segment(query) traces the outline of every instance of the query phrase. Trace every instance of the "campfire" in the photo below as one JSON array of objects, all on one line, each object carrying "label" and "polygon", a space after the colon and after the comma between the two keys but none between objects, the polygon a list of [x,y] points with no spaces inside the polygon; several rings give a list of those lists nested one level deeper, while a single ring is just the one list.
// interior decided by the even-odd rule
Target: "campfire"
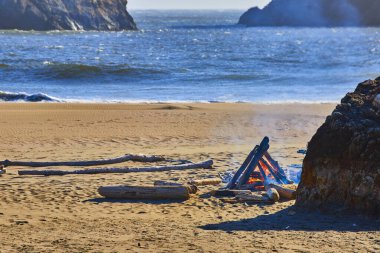
[{"label": "campfire", "polygon": [[256,146],[248,156],[240,168],[235,174],[232,179],[228,184],[226,188],[229,189],[244,189],[256,191],[260,191],[265,190],[265,186],[271,184],[293,184],[293,181],[288,180],[283,169],[279,166],[278,162],[273,159],[268,152],[269,146],[269,138],[265,137],[259,146]]},{"label": "campfire", "polygon": [[[279,197],[284,197],[288,199],[293,199],[295,196],[295,187],[294,182],[288,179],[283,169],[279,166],[278,162],[273,159],[268,152],[269,148],[269,138],[265,137],[262,141],[261,144],[256,146],[250,153],[242,165],[233,176],[231,180],[228,182],[227,186],[217,191],[215,195],[218,196],[235,196],[243,194],[246,198],[252,191],[254,195],[254,200],[262,200],[255,193],[262,193],[271,199]],[[267,200],[264,196],[263,200]]]}]

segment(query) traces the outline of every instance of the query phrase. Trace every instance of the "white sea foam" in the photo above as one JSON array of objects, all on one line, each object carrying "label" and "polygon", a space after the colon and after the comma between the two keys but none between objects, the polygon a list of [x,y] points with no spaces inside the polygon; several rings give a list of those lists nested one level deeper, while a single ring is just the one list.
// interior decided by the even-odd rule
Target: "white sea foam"
[{"label": "white sea foam", "polygon": [[0,101],[7,102],[60,102],[61,100],[57,98],[41,93],[32,94],[28,94],[23,92],[8,92],[0,91]]}]

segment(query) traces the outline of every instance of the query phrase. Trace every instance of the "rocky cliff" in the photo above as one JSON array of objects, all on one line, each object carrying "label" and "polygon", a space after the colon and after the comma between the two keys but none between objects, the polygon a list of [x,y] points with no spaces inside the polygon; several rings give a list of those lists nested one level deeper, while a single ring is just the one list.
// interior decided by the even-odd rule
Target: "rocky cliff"
[{"label": "rocky cliff", "polygon": [[56,30],[103,30],[107,31],[122,30],[132,30],[137,28],[133,19],[126,10],[127,0],[0,0],[0,29],[39,30],[37,31]]},{"label": "rocky cliff", "polygon": [[272,0],[264,9],[252,8],[242,15],[238,23],[250,26],[304,26],[308,27],[353,26],[380,26],[380,15],[378,14],[380,10],[380,0]]},{"label": "rocky cliff", "polygon": [[298,189],[297,205],[305,207],[314,207],[333,210],[346,208],[360,211],[380,217],[380,77],[373,81],[371,80],[359,84],[355,92],[347,94],[326,121],[312,138],[308,146],[308,151],[303,163],[302,179]]}]

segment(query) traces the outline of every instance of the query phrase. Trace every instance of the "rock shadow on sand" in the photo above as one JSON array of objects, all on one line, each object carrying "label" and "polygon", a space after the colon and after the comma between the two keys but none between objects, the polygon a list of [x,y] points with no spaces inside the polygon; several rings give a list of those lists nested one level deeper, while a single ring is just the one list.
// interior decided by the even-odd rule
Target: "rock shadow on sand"
[{"label": "rock shadow on sand", "polygon": [[199,228],[206,230],[219,230],[227,232],[242,231],[251,231],[251,232],[268,230],[271,231],[308,231],[312,232],[325,231],[352,232],[371,231],[380,231],[380,220],[372,220],[368,218],[357,216],[350,214],[326,214],[315,211],[309,211],[301,209],[295,209],[294,207],[290,207],[273,214],[258,216],[254,218],[241,220],[224,222],[220,223],[201,226]]}]

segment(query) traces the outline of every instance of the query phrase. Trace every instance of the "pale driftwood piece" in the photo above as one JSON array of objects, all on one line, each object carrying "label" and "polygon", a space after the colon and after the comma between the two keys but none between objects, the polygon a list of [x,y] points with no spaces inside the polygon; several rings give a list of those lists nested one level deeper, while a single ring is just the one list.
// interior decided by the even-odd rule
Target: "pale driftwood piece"
[{"label": "pale driftwood piece", "polygon": [[221,190],[212,191],[211,194],[216,197],[233,197],[240,194],[249,194],[252,192],[249,190],[235,190],[223,189],[219,189]]},{"label": "pale driftwood piece", "polygon": [[273,201],[268,199],[259,200],[255,199],[246,199],[228,198],[223,198],[219,200],[223,201],[221,202],[232,204],[240,203],[255,204],[273,204]]},{"label": "pale driftwood piece", "polygon": [[154,181],[154,186],[183,186],[187,187],[188,191],[189,189],[190,194],[194,194],[198,192],[198,187],[194,185],[185,185],[178,183],[163,181]]},{"label": "pale driftwood piece", "polygon": [[245,194],[247,193],[241,194],[236,195],[236,199],[246,201],[251,201],[266,202],[271,201],[264,191],[265,194],[264,195],[260,193],[257,192],[257,193],[250,192],[250,194]]},{"label": "pale driftwood piece", "polygon": [[75,174],[96,174],[117,173],[121,173],[144,172],[157,172],[178,170],[197,169],[203,168],[206,169],[212,168],[213,163],[212,159],[207,161],[198,163],[183,164],[179,165],[159,166],[148,167],[132,168],[124,167],[126,168],[98,168],[82,170],[25,170],[21,170],[17,173],[20,175],[32,175],[53,176],[59,176]]},{"label": "pale driftwood piece", "polygon": [[222,183],[222,180],[218,178],[209,178],[211,179],[194,180],[189,181],[188,184],[198,186],[214,185],[218,185]]},{"label": "pale driftwood piece", "polygon": [[155,181],[154,184],[154,186],[183,186],[187,187],[190,193],[190,194],[194,194],[197,193],[198,189],[197,186],[193,185],[184,185],[180,183],[169,182],[165,181]]},{"label": "pale driftwood piece", "polygon": [[285,185],[269,184],[269,187],[276,189],[279,194],[281,198],[284,198],[292,200],[296,199],[296,193],[297,185]]},{"label": "pale driftwood piece", "polygon": [[81,161],[59,162],[33,162],[11,161],[7,160],[0,162],[0,164],[7,167],[12,166],[35,167],[45,167],[68,166],[94,166],[114,164],[121,163],[129,161],[142,162],[152,162],[165,161],[166,159],[161,156],[156,156],[129,154],[119,157],[110,159],[106,159],[87,161]]},{"label": "pale driftwood piece", "polygon": [[183,184],[179,183],[172,182],[162,181],[154,181],[154,186],[183,186]]},{"label": "pale driftwood piece", "polygon": [[273,200],[274,202],[278,202],[280,200],[280,196],[276,189],[269,187],[268,188],[266,192],[267,196],[268,194],[269,199]]},{"label": "pale driftwood piece", "polygon": [[174,199],[185,200],[190,198],[190,193],[188,188],[184,186],[105,186],[98,189],[99,194],[106,198],[119,199],[133,199],[144,200],[148,199],[153,200],[157,200]]}]

